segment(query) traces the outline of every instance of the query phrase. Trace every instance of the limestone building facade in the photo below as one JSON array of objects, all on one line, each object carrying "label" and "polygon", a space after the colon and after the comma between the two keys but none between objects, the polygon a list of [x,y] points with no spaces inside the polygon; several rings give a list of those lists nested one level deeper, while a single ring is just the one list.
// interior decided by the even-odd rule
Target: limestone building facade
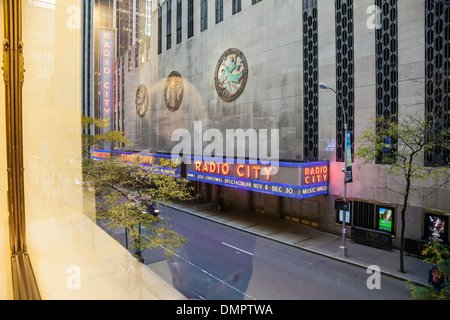
[{"label": "limestone building facade", "polygon": [[[450,63],[450,5],[445,1],[397,0],[382,1],[376,0],[259,0],[165,0],[155,4],[151,14],[151,34],[115,60],[115,123],[119,123],[134,144],[126,147],[116,146],[118,150],[170,154],[178,142],[171,139],[171,134],[179,128],[192,132],[192,146],[195,138],[195,125],[200,123],[202,130],[216,129],[225,136],[227,130],[278,130],[280,160],[291,163],[327,161],[329,165],[329,194],[302,200],[227,187],[204,182],[195,182],[197,192],[203,193],[206,200],[214,204],[222,193],[229,208],[251,211],[308,225],[327,232],[340,233],[339,213],[335,208],[335,201],[343,198],[344,135],[343,130],[345,110],[352,139],[352,152],[357,147],[354,142],[361,133],[374,125],[374,118],[391,115],[400,121],[407,114],[435,114],[436,125],[450,129],[449,93]],[[399,246],[401,198],[384,186],[403,188],[388,172],[389,165],[378,163],[360,166],[361,160],[353,159],[353,182],[347,185],[348,196],[352,204],[349,225],[376,232],[387,231],[392,237],[394,246]],[[438,216],[448,227],[450,187],[443,187],[424,199],[413,195],[407,214],[406,237],[415,240],[427,240],[430,220]],[[432,155],[421,157],[424,165],[449,166],[449,150],[434,150]],[[380,226],[380,215],[387,210],[392,210],[392,227],[383,230]],[[249,154],[253,140],[233,153]],[[337,91],[321,90],[318,83],[324,83]],[[426,181],[427,191],[432,190],[432,181]],[[211,141],[203,141],[202,151]],[[448,243],[448,230],[442,238]]]}]

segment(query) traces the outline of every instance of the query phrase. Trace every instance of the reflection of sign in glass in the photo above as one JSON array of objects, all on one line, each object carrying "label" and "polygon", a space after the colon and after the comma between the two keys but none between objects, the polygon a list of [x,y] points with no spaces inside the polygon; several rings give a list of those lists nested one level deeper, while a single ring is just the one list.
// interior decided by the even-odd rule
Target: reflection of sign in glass
[{"label": "reflection of sign in glass", "polygon": [[136,93],[136,101],[135,99],[136,110],[137,114],[141,117],[144,117],[147,112],[149,102],[148,91],[145,85],[141,84],[138,88],[138,89]]},{"label": "reflection of sign in glass", "polygon": [[379,231],[383,231],[388,232],[392,232],[393,228],[393,219],[394,209],[390,208],[378,207]]},{"label": "reflection of sign in glass", "polygon": [[166,81],[164,95],[166,106],[170,111],[174,112],[179,109],[183,99],[184,91],[184,85],[183,80],[181,76],[177,71],[172,71],[169,75]]},{"label": "reflection of sign in glass", "polygon": [[[101,132],[107,132],[111,130],[112,120],[111,122],[113,94],[113,66],[114,50],[113,52],[114,44],[114,31],[109,29],[102,29],[100,31],[100,84],[101,106],[101,115],[104,127]],[[112,144],[104,142],[102,144],[105,149],[110,149]]]},{"label": "reflection of sign in glass", "polygon": [[109,159],[111,154],[108,150],[108,152],[102,151],[95,151],[95,149],[92,153],[92,157],[95,159]]},{"label": "reflection of sign in glass", "polygon": [[433,214],[426,214],[424,223],[425,227],[424,233],[425,239],[430,241],[434,240],[442,242],[447,243],[448,233],[448,216]]},{"label": "reflection of sign in glass", "polygon": [[115,151],[111,152],[102,150],[94,150],[92,154],[93,161],[99,161],[103,160],[108,159],[112,157],[116,159],[120,159],[124,163],[134,163],[136,162],[145,167],[150,172],[170,175],[180,177],[180,164],[178,158],[172,158],[171,156],[160,154],[155,154],[137,153],[131,152]]},{"label": "reflection of sign in glass", "polygon": [[230,102],[238,98],[243,91],[247,82],[248,72],[248,65],[245,57],[241,51],[237,49],[229,49],[221,56],[218,62],[215,73],[215,84],[216,90],[221,99],[227,102]]}]

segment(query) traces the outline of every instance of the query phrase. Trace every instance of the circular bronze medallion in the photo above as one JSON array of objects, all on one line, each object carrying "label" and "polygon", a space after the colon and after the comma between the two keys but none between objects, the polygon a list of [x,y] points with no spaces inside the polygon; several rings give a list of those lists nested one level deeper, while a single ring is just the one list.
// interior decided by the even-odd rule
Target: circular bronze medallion
[{"label": "circular bronze medallion", "polygon": [[227,102],[230,102],[238,98],[245,88],[248,76],[248,66],[246,58],[240,50],[232,48],[227,50],[220,58],[217,65],[214,78],[216,90],[221,99]]},{"label": "circular bronze medallion", "polygon": [[137,114],[141,117],[144,117],[148,110],[149,100],[148,91],[145,85],[141,84],[137,89],[135,102]]},{"label": "circular bronze medallion", "polygon": [[183,80],[181,76],[177,71],[172,71],[169,75],[166,81],[165,88],[164,96],[166,107],[172,112],[178,110],[182,102],[184,93],[184,85]]}]

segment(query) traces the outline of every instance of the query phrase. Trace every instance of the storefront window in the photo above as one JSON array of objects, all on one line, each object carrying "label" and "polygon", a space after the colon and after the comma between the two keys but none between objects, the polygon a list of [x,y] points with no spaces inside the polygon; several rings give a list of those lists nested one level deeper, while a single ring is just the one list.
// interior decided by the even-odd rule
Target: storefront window
[{"label": "storefront window", "polygon": [[395,208],[388,206],[378,205],[374,203],[367,202],[361,201],[353,201],[353,224],[355,227],[359,227],[388,233],[395,234],[395,220],[396,212]]}]

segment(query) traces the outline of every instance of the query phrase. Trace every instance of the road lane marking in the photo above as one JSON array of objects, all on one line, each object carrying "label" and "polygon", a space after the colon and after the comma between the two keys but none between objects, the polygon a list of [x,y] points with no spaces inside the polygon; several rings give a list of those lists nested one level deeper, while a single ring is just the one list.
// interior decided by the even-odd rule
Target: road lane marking
[{"label": "road lane marking", "polygon": [[172,252],[168,249],[162,246],[159,246],[163,249],[168,251],[172,253],[178,258],[182,260],[197,269],[214,279],[218,281],[228,287],[247,297],[252,300],[256,300],[256,299],[242,291],[223,280],[217,277],[200,267],[196,265],[187,259],[186,259],[182,257],[176,253]]},{"label": "road lane marking", "polygon": [[236,247],[226,243],[222,242],[222,244],[229,247],[244,253],[252,256],[254,255],[251,253]]}]

